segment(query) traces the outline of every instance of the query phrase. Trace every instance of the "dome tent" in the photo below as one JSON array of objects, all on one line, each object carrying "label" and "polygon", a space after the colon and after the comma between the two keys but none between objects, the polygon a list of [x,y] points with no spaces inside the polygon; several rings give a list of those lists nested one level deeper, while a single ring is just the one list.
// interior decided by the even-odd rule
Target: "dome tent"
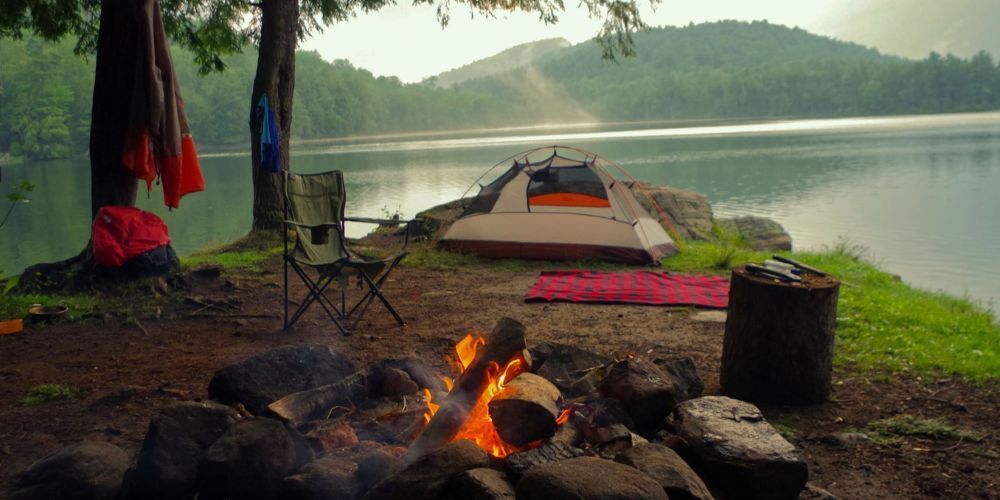
[{"label": "dome tent", "polygon": [[522,152],[499,163],[494,168],[512,160],[510,168],[479,191],[439,242],[444,249],[498,258],[561,260],[596,259],[638,264],[653,264],[677,252],[677,247],[661,226],[635,199],[626,183],[615,178],[604,168],[606,164],[622,168],[588,151],[560,146],[553,146]]}]

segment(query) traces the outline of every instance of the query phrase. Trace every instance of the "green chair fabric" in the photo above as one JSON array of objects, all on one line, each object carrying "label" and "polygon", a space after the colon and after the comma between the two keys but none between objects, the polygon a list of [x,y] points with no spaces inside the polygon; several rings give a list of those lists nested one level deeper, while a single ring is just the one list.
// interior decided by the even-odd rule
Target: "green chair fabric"
[{"label": "green chair fabric", "polygon": [[[385,297],[380,288],[392,270],[407,254],[408,232],[401,251],[387,258],[365,258],[351,251],[344,235],[345,221],[398,224],[410,222],[345,217],[346,194],[343,174],[339,170],[315,174],[301,174],[287,173],[285,177],[285,199],[286,225],[294,233],[294,247],[288,249],[288,230],[285,235],[285,329],[290,328],[312,304],[318,302],[338,328],[346,335],[350,333],[374,299],[378,298],[401,326],[405,324],[401,317]],[[309,291],[290,319],[288,312],[288,271],[289,267],[301,278]],[[346,306],[346,290],[349,277],[357,277],[360,285],[368,288],[365,294],[351,309]],[[325,296],[326,289],[335,281],[341,289],[341,303],[339,307]],[[318,276],[312,277],[304,267],[312,268]]]}]

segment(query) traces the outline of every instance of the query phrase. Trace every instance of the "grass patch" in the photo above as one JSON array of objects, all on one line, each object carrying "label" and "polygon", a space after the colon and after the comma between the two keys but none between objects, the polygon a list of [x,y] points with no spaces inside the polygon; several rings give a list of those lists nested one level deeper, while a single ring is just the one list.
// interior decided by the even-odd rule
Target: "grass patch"
[{"label": "grass patch", "polygon": [[907,414],[900,414],[892,417],[871,422],[867,425],[866,429],[870,437],[878,444],[898,444],[901,437],[909,436],[945,440],[959,440],[971,442],[978,442],[982,440],[982,436],[974,432],[959,428],[940,419],[926,419]]},{"label": "grass patch", "polygon": [[409,248],[410,252],[402,262],[403,266],[435,270],[452,270],[460,268],[488,263],[489,261],[478,256],[453,252],[437,249],[431,244],[420,244],[412,244]]},{"label": "grass patch", "polygon": [[23,398],[18,402],[23,406],[35,406],[49,402],[56,401],[80,399],[86,395],[86,391],[62,384],[43,384],[30,389]]},{"label": "grass patch", "polygon": [[775,421],[771,421],[770,424],[782,437],[791,442],[797,440],[800,434],[798,430],[792,426],[786,423],[782,422]]},{"label": "grass patch", "polygon": [[218,265],[229,270],[249,272],[260,272],[264,270],[263,264],[269,259],[282,254],[283,248],[280,233],[258,231],[232,243],[200,250],[189,256],[180,259],[182,267],[186,269],[195,268],[206,265]]},{"label": "grass patch", "polygon": [[[906,284],[863,258],[867,250],[846,242],[841,243],[823,252],[785,252],[781,254],[830,272],[842,281],[838,305],[836,361],[867,368],[883,369],[893,373],[956,374],[978,382],[997,379],[1000,375],[1000,330],[991,311],[967,299],[919,289]],[[730,243],[689,242],[687,251],[664,261],[663,268],[672,271],[727,275],[732,266],[750,262],[760,262],[772,256],[772,252],[754,252]]]},{"label": "grass patch", "polygon": [[64,305],[68,307],[65,318],[69,320],[76,320],[91,312],[95,311],[99,303],[98,299],[92,296],[74,295],[28,294],[6,293],[8,294],[0,294],[0,320],[28,317],[28,308],[33,304],[56,305]]}]

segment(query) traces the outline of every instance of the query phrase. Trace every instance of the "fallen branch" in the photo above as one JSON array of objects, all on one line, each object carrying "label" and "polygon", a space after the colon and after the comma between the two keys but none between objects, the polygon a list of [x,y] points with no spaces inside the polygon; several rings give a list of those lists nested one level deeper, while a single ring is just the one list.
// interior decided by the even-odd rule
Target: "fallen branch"
[{"label": "fallen branch", "polygon": [[313,419],[328,417],[334,409],[344,405],[352,406],[367,399],[367,372],[363,370],[354,373],[335,383],[308,390],[290,394],[268,405],[268,409],[276,415],[296,425]]}]

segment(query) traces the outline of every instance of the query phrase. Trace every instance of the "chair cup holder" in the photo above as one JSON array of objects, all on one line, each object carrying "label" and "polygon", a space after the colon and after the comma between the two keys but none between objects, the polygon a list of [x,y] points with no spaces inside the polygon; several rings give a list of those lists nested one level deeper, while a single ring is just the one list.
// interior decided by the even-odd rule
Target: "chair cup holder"
[{"label": "chair cup holder", "polygon": [[315,228],[311,228],[310,233],[310,238],[311,244],[316,245],[323,245],[329,243],[329,228],[323,227],[319,227]]}]

